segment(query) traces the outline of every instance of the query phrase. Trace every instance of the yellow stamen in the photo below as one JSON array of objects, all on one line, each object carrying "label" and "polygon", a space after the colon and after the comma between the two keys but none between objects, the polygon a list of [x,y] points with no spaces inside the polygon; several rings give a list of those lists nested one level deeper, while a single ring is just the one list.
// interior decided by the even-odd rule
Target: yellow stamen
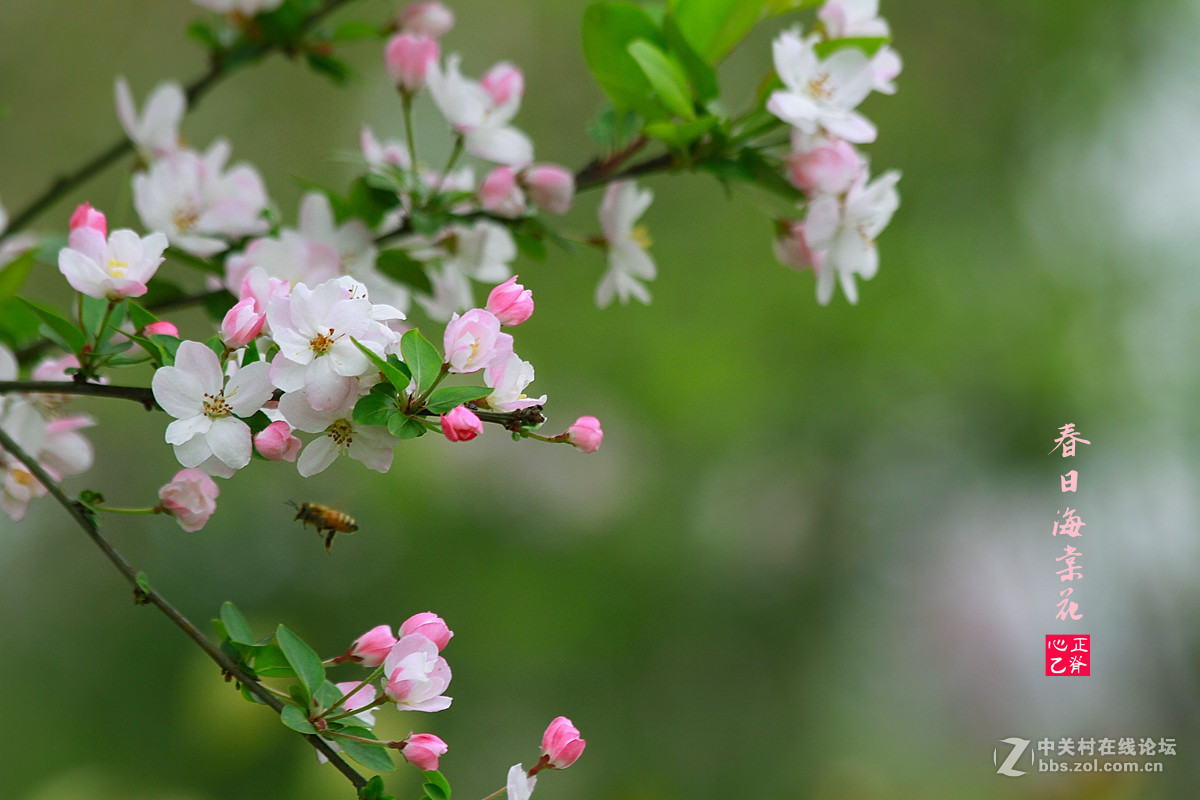
[{"label": "yellow stamen", "polygon": [[645,225],[636,225],[630,232],[629,239],[643,249],[648,249],[652,246],[653,242]]}]

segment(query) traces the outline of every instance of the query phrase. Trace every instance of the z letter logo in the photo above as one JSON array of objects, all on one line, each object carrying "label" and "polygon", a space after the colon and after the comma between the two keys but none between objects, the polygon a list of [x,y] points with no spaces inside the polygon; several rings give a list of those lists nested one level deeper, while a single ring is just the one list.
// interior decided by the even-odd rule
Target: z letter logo
[{"label": "z letter logo", "polygon": [[[1012,737],[1000,741],[1012,746],[1012,749],[1003,763],[998,766],[997,773],[1005,776],[1016,777],[1026,774],[1021,770],[1012,769],[1030,743],[1030,740]],[[998,759],[998,748],[993,750],[993,762],[996,763]]]}]

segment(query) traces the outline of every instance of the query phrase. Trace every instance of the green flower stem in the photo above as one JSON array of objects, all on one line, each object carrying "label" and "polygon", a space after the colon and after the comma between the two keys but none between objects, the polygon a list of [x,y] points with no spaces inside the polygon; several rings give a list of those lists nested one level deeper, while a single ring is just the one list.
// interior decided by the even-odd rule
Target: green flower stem
[{"label": "green flower stem", "polygon": [[449,174],[454,167],[464,151],[464,139],[462,135],[457,135],[449,159],[440,177],[437,185],[431,197],[435,197],[441,193]]},{"label": "green flower stem", "polygon": [[507,792],[507,787],[503,787],[482,799],[483,800],[492,800],[498,797],[503,794]]},{"label": "green flower stem", "polygon": [[[0,446],[25,466],[29,471],[48,491],[121,574],[135,591],[140,604],[153,605],[189,638],[193,640],[221,669],[278,714],[286,705],[205,636],[164,597],[154,587],[145,587],[139,583],[139,574],[99,531],[97,524],[84,506],[70,498],[55,480],[0,427]],[[367,786],[367,780],[352,767],[326,742],[315,734],[306,734],[305,738],[319,751],[358,789]]]},{"label": "green flower stem", "polygon": [[443,363],[438,375],[430,387],[413,402],[412,407],[418,409],[422,408],[430,395],[444,379],[448,376],[450,367],[449,363]]},{"label": "green flower stem", "polygon": [[151,515],[159,513],[165,513],[165,510],[160,506],[145,508],[117,508],[100,505],[96,505],[92,507],[98,511],[102,511],[107,513],[133,515]]},{"label": "green flower stem", "polygon": [[[341,697],[333,704],[322,712],[321,717],[325,717],[330,712],[335,710],[348,700],[351,696],[355,694],[372,681],[381,676],[383,672],[383,666],[380,665],[366,678],[355,687]],[[359,709],[355,714],[363,709]]]},{"label": "green flower stem", "polygon": [[398,746],[402,742],[387,742],[345,733],[338,731],[325,731],[322,735],[329,736],[335,736],[359,742],[370,745],[389,747]]},{"label": "green flower stem", "polygon": [[402,89],[401,93],[402,105],[402,113],[408,152],[410,160],[410,170],[419,183],[419,172],[416,151],[415,140],[412,122],[412,94]]},{"label": "green flower stem", "polygon": [[327,722],[336,721],[348,717],[352,717],[371,709],[386,704],[389,699],[385,696],[378,698],[371,703],[362,707],[352,710],[348,710],[336,715],[327,717],[323,715],[318,718],[324,718]]}]

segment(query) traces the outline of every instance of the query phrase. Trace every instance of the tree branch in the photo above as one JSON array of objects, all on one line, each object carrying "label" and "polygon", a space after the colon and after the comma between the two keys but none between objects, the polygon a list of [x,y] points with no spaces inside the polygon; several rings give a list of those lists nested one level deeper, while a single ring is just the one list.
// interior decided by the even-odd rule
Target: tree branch
[{"label": "tree branch", "polygon": [[132,400],[141,404],[149,411],[158,408],[151,389],[143,387],[119,386],[104,384],[70,381],[0,381],[0,395],[16,393],[101,396]]},{"label": "tree branch", "polygon": [[[177,627],[200,647],[220,668],[277,713],[282,711],[284,704],[206,637],[153,587],[145,586],[134,569],[100,532],[95,521],[87,512],[84,506],[68,497],[60,485],[27,453],[14,442],[4,430],[0,428],[0,448],[19,460],[67,512],[88,537],[93,541],[133,588],[136,602],[155,606]],[[352,767],[326,742],[317,735],[305,734],[310,744],[321,753],[357,788],[365,787],[368,781]]]}]

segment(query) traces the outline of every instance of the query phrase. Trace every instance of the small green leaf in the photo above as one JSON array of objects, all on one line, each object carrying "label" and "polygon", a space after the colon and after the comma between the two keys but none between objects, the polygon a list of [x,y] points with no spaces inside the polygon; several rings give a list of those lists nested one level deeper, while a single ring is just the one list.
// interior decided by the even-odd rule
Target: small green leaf
[{"label": "small green leaf", "polygon": [[13,297],[21,290],[29,276],[36,261],[36,251],[32,249],[26,251],[10,262],[0,270],[0,300],[7,299]]},{"label": "small green leaf", "polygon": [[216,35],[208,25],[202,22],[196,21],[187,26],[186,31],[187,36],[197,42],[206,49],[212,51],[217,51],[220,47],[220,42]]},{"label": "small green leaf", "polygon": [[686,151],[696,140],[715,127],[718,121],[716,117],[709,116],[689,122],[677,124],[666,122],[648,124],[645,128],[646,134],[660,140],[677,150]]},{"label": "small green leaf", "polygon": [[426,790],[428,793],[428,786],[432,785],[438,789],[445,798],[449,798],[451,794],[451,788],[449,783],[443,775],[438,770],[432,770],[428,771],[424,771],[423,774],[426,784]]},{"label": "small green leaf", "polygon": [[84,333],[78,327],[52,309],[34,303],[24,298],[17,298],[43,322],[57,343],[76,355],[80,355],[85,343]]},{"label": "small green leaf", "polygon": [[377,775],[371,778],[366,785],[360,788],[358,792],[358,796],[359,800],[380,800],[384,787],[384,785],[381,777]]},{"label": "small green leaf", "polygon": [[147,574],[139,571],[136,575],[135,580],[138,589],[147,594],[151,593],[151,588]]},{"label": "small green leaf", "polygon": [[[417,393],[421,394],[427,391],[439,377],[443,364],[442,357],[434,345],[424,338],[418,329],[412,329],[405,333],[401,340],[401,354],[417,385]],[[403,391],[404,387],[398,387]]]},{"label": "small green leaf", "polygon": [[820,5],[826,0],[766,0],[766,10],[768,14],[775,15],[780,15],[793,11]]},{"label": "small green leaf", "polygon": [[423,785],[426,796],[430,800],[447,800],[447,796],[438,785],[431,783],[427,783]]},{"label": "small green leaf", "polygon": [[891,40],[887,37],[858,37],[852,38],[837,39],[825,41],[817,44],[814,49],[817,56],[823,60],[839,50],[850,48],[856,48],[860,50],[868,57],[872,57],[885,45]]},{"label": "small green leaf", "polygon": [[262,677],[294,677],[296,674],[280,648],[273,644],[256,646],[252,652],[253,665],[256,674]]},{"label": "small green leaf", "polygon": [[362,425],[387,426],[391,418],[400,412],[395,398],[382,394],[372,392],[360,398],[354,408],[352,418],[354,423]]},{"label": "small green leaf", "polygon": [[406,285],[417,291],[427,294],[433,294],[432,284],[423,263],[413,258],[402,249],[383,250],[378,256],[376,266],[378,270],[396,282]]},{"label": "small green leaf", "polygon": [[[340,737],[333,737],[337,743],[348,756],[369,769],[379,772],[387,772],[395,769],[395,764],[387,747],[382,744],[378,745],[370,745],[353,740]],[[349,726],[341,730],[348,734],[365,738],[374,739],[372,732],[366,728],[354,726]]]},{"label": "small green leaf", "polygon": [[398,205],[400,201],[395,190],[380,189],[364,177],[360,177],[352,183],[345,199],[343,213],[339,218],[340,222],[353,217],[360,220],[370,228],[376,228],[387,212]]},{"label": "small green leaf", "polygon": [[411,380],[408,367],[399,362],[391,363],[369,349],[356,340],[351,339],[363,354],[369,359],[372,364],[378,368],[391,385],[395,387],[398,392],[402,392],[406,390]]},{"label": "small green leaf", "polygon": [[136,331],[141,331],[147,326],[157,321],[157,316],[144,308],[139,303],[132,301],[127,301],[129,318]]},{"label": "small green leaf", "polygon": [[255,644],[255,640],[247,622],[241,613],[231,601],[225,601],[220,608],[220,617],[225,626],[228,637],[234,642],[251,645]]},{"label": "small green leaf", "polygon": [[280,713],[280,719],[285,726],[295,731],[306,734],[317,734],[318,730],[308,719],[304,711],[297,707],[292,705],[286,705]]},{"label": "small green leaf", "polygon": [[328,78],[338,85],[343,85],[349,82],[354,74],[348,65],[340,59],[320,53],[311,51],[305,54],[306,63],[315,72]]},{"label": "small green leaf", "polygon": [[427,429],[417,420],[409,416],[397,414],[389,419],[387,427],[390,433],[395,437],[403,440],[417,438],[425,434]]},{"label": "small green leaf", "polygon": [[641,67],[627,49],[630,43],[640,39],[659,45],[663,44],[658,25],[644,8],[630,3],[598,2],[585,9],[583,20],[583,48],[585,59],[593,75],[618,110],[632,109],[647,119],[661,119],[664,115],[662,109],[651,97],[653,88]]},{"label": "small green leaf", "polygon": [[489,395],[492,390],[486,387],[456,386],[440,387],[432,392],[426,402],[425,408],[433,414],[443,414],[464,403],[478,400]]},{"label": "small green leaf", "polygon": [[668,5],[684,37],[696,52],[710,64],[716,64],[748,34],[771,0],[669,0]]},{"label": "small green leaf", "polygon": [[673,61],[658,47],[642,38],[630,43],[627,47],[629,53],[641,68],[664,107],[675,114],[688,120],[694,120],[695,114],[687,79],[680,66]]},{"label": "small green leaf", "polygon": [[641,130],[643,120],[632,110],[617,111],[611,106],[605,106],[597,114],[587,128],[587,134],[610,151],[618,151],[630,144]]},{"label": "small green leaf", "polygon": [[321,686],[325,679],[325,668],[319,656],[299,637],[280,623],[276,633],[276,640],[285,657],[310,694],[314,692]]}]

